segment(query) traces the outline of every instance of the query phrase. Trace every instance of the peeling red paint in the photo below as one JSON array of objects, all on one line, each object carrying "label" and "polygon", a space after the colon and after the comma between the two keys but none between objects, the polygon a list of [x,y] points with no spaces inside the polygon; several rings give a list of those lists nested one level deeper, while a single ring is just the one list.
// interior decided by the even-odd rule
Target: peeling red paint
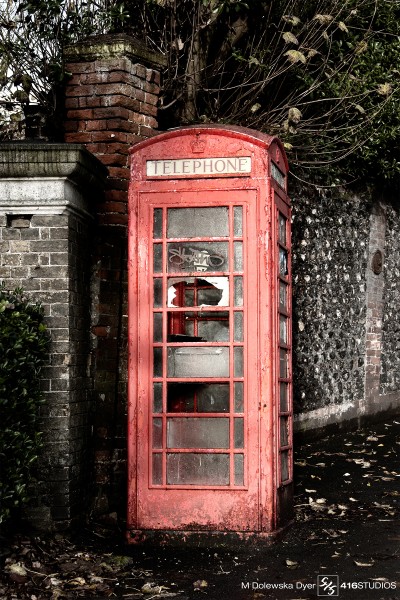
[{"label": "peeling red paint", "polygon": [[140,544],[157,533],[166,542],[179,531],[181,538],[208,531],[209,536],[233,534],[238,538],[267,537],[290,520],[292,465],[290,241],[290,205],[286,191],[288,167],[283,149],[278,139],[246,129],[215,126],[176,129],[139,143],[131,151],[131,181],[129,199],[129,461],[128,540]]}]

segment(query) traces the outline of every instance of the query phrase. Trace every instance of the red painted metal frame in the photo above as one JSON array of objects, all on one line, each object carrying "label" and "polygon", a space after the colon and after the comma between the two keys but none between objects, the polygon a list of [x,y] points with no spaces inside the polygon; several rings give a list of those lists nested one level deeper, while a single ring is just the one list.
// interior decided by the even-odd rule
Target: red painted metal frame
[{"label": "red painted metal frame", "polygon": [[[290,206],[286,191],[288,166],[282,146],[277,139],[251,130],[218,126],[200,126],[173,130],[137,144],[131,149],[132,175],[129,198],[129,340],[128,475],[128,539],[134,541],[147,531],[216,532],[239,532],[243,535],[267,536],[291,519],[292,453],[292,439],[290,299]],[[151,208],[165,208],[232,206],[243,205],[247,220],[245,266],[245,305],[243,309],[247,319],[244,382],[248,389],[247,424],[245,431],[245,450],[248,454],[247,481],[244,486],[230,486],[154,485],[150,482],[152,369],[152,338],[153,310],[150,285],[153,237]],[[146,161],[151,160],[196,158],[200,157],[252,157],[252,173],[213,176],[201,175],[177,176],[173,179],[164,177],[146,177]],[[279,358],[279,349],[288,352],[288,376],[282,381]],[[283,276],[279,274],[279,247],[288,254],[288,274]],[[279,314],[287,318],[287,338],[285,343],[279,340]],[[279,307],[279,281],[287,285],[287,308]],[[283,411],[279,400],[280,382],[288,385],[287,405]],[[279,212],[286,220],[286,243],[279,242]],[[282,456],[288,456],[287,477],[282,481]],[[287,439],[280,440],[281,423],[288,422]],[[232,335],[229,343],[213,343],[217,346],[234,346]],[[222,415],[233,421],[232,405],[229,412]],[[226,275],[232,277],[232,257]],[[230,301],[226,309],[231,316],[233,309]],[[184,272],[185,276],[199,276],[196,272]],[[205,379],[220,382],[221,377]],[[171,278],[181,274],[170,273]]]}]

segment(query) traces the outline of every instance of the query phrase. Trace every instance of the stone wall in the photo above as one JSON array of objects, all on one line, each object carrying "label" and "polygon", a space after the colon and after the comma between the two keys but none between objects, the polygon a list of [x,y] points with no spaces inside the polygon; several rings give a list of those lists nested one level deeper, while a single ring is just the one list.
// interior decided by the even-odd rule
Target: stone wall
[{"label": "stone wall", "polygon": [[81,146],[27,144],[0,144],[0,278],[8,288],[22,287],[32,299],[42,303],[51,340],[49,365],[45,367],[42,380],[45,402],[41,408],[41,424],[44,446],[38,467],[38,483],[34,491],[34,501],[27,510],[31,523],[42,529],[63,529],[82,518],[93,490],[88,484],[92,467],[92,446],[90,441],[92,424],[91,387],[90,306],[90,248],[96,202],[101,198],[107,170]]},{"label": "stone wall", "polygon": [[[330,192],[304,189],[302,194],[293,194],[293,281],[294,285],[293,354],[294,380],[295,431],[302,432],[321,429],[328,425],[339,426],[350,422],[360,424],[363,419],[390,410],[400,410],[400,387],[395,374],[399,359],[396,348],[400,330],[398,314],[395,308],[399,290],[396,261],[399,253],[398,232],[399,227],[398,214],[389,203],[372,199],[370,194],[356,195],[339,190]],[[383,259],[383,268],[379,267],[379,259]]]}]

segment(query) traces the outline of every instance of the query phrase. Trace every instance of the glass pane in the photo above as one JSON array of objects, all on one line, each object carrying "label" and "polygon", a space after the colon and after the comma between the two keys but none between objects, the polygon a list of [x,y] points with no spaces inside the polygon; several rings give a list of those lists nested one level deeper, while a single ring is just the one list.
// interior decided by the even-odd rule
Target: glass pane
[{"label": "glass pane", "polygon": [[243,341],[243,313],[241,312],[235,312],[234,315],[234,341],[239,342]]},{"label": "glass pane", "polygon": [[170,383],[168,386],[168,396],[167,400],[168,412],[203,412],[210,413],[229,412],[229,384],[177,383]]},{"label": "glass pane", "polygon": [[153,485],[161,485],[162,483],[162,454],[160,453],[153,453],[152,458],[152,481]]},{"label": "glass pane", "polygon": [[234,447],[237,448],[244,448],[244,419],[242,418],[235,418],[234,421]]},{"label": "glass pane", "polygon": [[234,306],[239,307],[239,306],[243,306],[243,282],[242,277],[238,276],[234,278]]},{"label": "glass pane", "polygon": [[284,245],[286,245],[286,225],[287,221],[285,217],[280,212],[279,214],[279,220],[278,229],[279,241]]},{"label": "glass pane", "polygon": [[160,418],[154,418],[153,421],[153,431],[152,435],[153,445],[152,444],[153,449],[158,449],[162,448],[162,419]]},{"label": "glass pane", "polygon": [[236,413],[243,413],[244,411],[244,406],[243,387],[243,383],[241,382],[235,382],[234,387],[234,409]]},{"label": "glass pane", "polygon": [[173,238],[212,237],[227,237],[229,233],[228,207],[207,207],[203,208],[184,208],[168,209],[168,219],[167,238]]},{"label": "glass pane", "polygon": [[229,377],[229,348],[225,347],[174,347],[168,349],[168,377]]},{"label": "glass pane", "polygon": [[244,455],[242,454],[235,454],[234,457],[234,485],[239,486],[243,486],[244,484]]},{"label": "glass pane", "polygon": [[279,250],[279,274],[283,277],[288,275],[288,254],[286,250],[280,247]]},{"label": "glass pane", "polygon": [[288,410],[288,384],[286,383],[280,382],[279,387],[280,385],[280,411],[283,412],[287,412]]},{"label": "glass pane", "polygon": [[280,314],[279,321],[279,325],[280,343],[285,344],[289,343],[288,342],[287,328],[288,320],[285,316],[281,315]]},{"label": "glass pane", "polygon": [[241,242],[234,242],[234,271],[238,272],[243,271],[243,243]]},{"label": "glass pane", "polygon": [[153,269],[154,273],[158,273],[162,272],[162,244],[154,244],[153,247],[154,251],[153,262]]},{"label": "glass pane", "polygon": [[243,210],[241,206],[236,206],[238,207],[234,207],[234,236],[236,237],[240,237],[242,236],[243,226]]},{"label": "glass pane", "polygon": [[154,279],[154,299],[153,303],[154,307],[158,308],[162,307],[162,279],[158,278]]},{"label": "glass pane", "polygon": [[161,413],[162,411],[162,383],[154,383],[153,386],[153,412],[156,413]]},{"label": "glass pane", "polygon": [[244,370],[243,365],[243,347],[235,347],[234,350],[234,376],[237,377],[243,377]]},{"label": "glass pane", "polygon": [[154,366],[153,371],[154,377],[162,377],[162,349],[160,348],[154,348],[153,350],[153,354]]},{"label": "glass pane", "polygon": [[181,307],[186,306],[190,307],[199,306],[229,306],[229,277],[216,277],[200,278],[188,277],[186,278],[170,278],[168,281],[168,307]]},{"label": "glass pane", "polygon": [[288,418],[286,417],[281,417],[280,420],[280,443],[281,447],[289,445],[288,444],[289,437],[288,434]]},{"label": "glass pane", "polygon": [[153,237],[154,239],[158,239],[162,238],[162,209],[158,208],[160,209],[154,209],[153,218]]},{"label": "glass pane", "polygon": [[287,310],[287,284],[281,281],[280,280],[279,289],[279,299],[280,307],[282,308],[286,308]]},{"label": "glass pane", "polygon": [[193,453],[169,453],[167,456],[167,483],[171,485],[229,485],[229,454],[211,454],[203,453],[199,454]]},{"label": "glass pane", "polygon": [[213,418],[201,417],[195,418],[179,417],[167,418],[167,448],[192,448],[207,449],[215,448],[222,449],[229,448],[229,418]]},{"label": "glass pane", "polygon": [[288,376],[288,367],[287,363],[288,359],[288,354],[286,350],[280,349],[280,370],[279,374],[280,378],[287,378]]},{"label": "glass pane", "polygon": [[183,242],[181,243],[168,243],[168,272],[182,272],[184,271],[196,272],[228,271],[228,244],[225,242]]},{"label": "glass pane", "polygon": [[289,478],[289,453],[287,452],[282,452],[281,455],[281,481],[283,482],[288,480]]},{"label": "glass pane", "polygon": [[156,342],[162,342],[162,313],[154,313],[153,318],[153,340]]},{"label": "glass pane", "polygon": [[214,319],[208,318],[205,320],[200,320],[197,324],[199,336],[206,341],[211,341],[220,342],[229,341],[229,328],[228,313],[214,313]]}]

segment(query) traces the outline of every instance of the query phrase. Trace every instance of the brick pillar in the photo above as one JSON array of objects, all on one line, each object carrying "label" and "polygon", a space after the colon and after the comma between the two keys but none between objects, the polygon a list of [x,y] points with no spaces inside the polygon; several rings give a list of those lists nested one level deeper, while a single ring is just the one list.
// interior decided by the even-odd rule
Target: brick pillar
[{"label": "brick pillar", "polygon": [[124,515],[126,499],[125,483],[126,439],[126,426],[127,334],[126,330],[127,246],[127,194],[129,178],[128,149],[136,142],[155,133],[157,126],[157,105],[160,88],[160,70],[165,64],[163,57],[146,49],[140,42],[123,34],[91,37],[81,43],[67,48],[65,52],[66,70],[72,74],[66,89],[66,141],[81,143],[109,168],[109,174],[104,201],[99,207],[97,218],[98,223],[92,291],[92,327],[95,362],[94,370],[97,494],[97,512],[118,510]]},{"label": "brick pillar", "polygon": [[94,204],[101,199],[106,177],[106,168],[79,145],[11,143],[0,145],[0,278],[10,290],[20,285],[32,299],[42,302],[51,340],[49,365],[45,368],[42,380],[45,402],[41,409],[41,425],[44,445],[39,462],[38,483],[33,491],[34,499],[26,513],[32,524],[43,530],[64,530],[83,517],[88,504],[89,476],[92,461],[90,439],[91,435],[90,318],[90,236],[93,220]]},{"label": "brick pillar", "polygon": [[370,218],[370,227],[369,246],[366,279],[366,325],[365,378],[365,404],[360,413],[374,414],[379,411],[380,378],[382,346],[382,326],[384,302],[384,288],[385,284],[383,264],[385,247],[386,221],[386,213],[382,205],[376,204],[373,208]]}]

